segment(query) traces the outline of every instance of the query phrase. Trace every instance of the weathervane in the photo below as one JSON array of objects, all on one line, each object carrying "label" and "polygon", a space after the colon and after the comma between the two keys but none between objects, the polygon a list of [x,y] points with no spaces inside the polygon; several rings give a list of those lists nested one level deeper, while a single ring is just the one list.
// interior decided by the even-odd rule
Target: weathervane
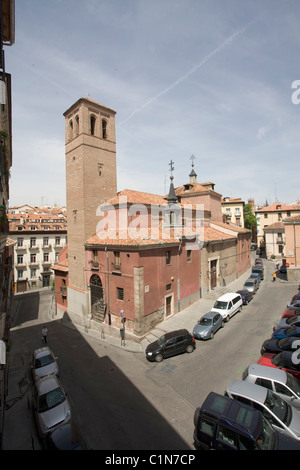
[{"label": "weathervane", "polygon": [[197,158],[193,155],[191,155],[190,160],[192,160],[192,167],[194,167],[194,160]]},{"label": "weathervane", "polygon": [[170,166],[170,170],[169,170],[171,173],[171,178],[173,178],[172,172],[174,169],[174,165],[173,167],[174,163],[172,160],[171,160],[169,164]]}]

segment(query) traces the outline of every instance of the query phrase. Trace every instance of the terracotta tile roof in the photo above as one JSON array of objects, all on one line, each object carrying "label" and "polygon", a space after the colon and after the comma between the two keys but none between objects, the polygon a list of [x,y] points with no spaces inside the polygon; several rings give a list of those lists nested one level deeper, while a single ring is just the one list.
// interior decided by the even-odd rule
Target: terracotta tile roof
[{"label": "terracotta tile roof", "polygon": [[[112,246],[125,246],[132,247],[147,246],[151,247],[159,245],[178,244],[181,242],[175,236],[167,231],[163,231],[160,227],[157,232],[151,232],[151,229],[140,229],[138,237],[137,230],[131,233],[126,230],[104,230],[100,239],[96,233],[84,244],[87,246],[91,245]],[[153,238],[153,235],[159,235],[157,236]]]},{"label": "terracotta tile roof", "polygon": [[270,229],[284,229],[284,225],[283,222],[276,222],[272,224],[271,224],[263,229],[265,230],[263,231],[266,231]]},{"label": "terracotta tile roof", "polygon": [[273,212],[279,211],[277,212],[286,211],[293,211],[297,210],[300,211],[300,206],[298,205],[288,205],[279,203],[275,203],[269,206],[261,207],[255,211],[258,212]]},{"label": "terracotta tile roof", "polygon": [[246,233],[251,231],[243,227],[233,224],[227,224],[227,223],[211,221],[211,224],[215,226],[219,226],[222,229],[240,233]]},{"label": "terracotta tile roof", "polygon": [[205,226],[204,229],[204,241],[211,241],[215,240],[232,239],[237,237],[220,231],[213,227],[207,226]]},{"label": "terracotta tile roof", "polygon": [[116,205],[120,203],[120,198],[125,198],[127,199],[127,203],[132,204],[139,204],[152,205],[150,204],[159,205],[167,205],[167,200],[162,196],[158,195],[149,193],[126,189],[117,193],[115,197],[105,202],[105,204]]}]

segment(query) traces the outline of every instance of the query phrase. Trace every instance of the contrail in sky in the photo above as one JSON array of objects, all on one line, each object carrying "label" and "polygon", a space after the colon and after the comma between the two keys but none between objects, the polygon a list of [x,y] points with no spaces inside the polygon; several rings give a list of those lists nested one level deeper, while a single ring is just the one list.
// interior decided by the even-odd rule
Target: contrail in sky
[{"label": "contrail in sky", "polygon": [[245,33],[248,28],[255,20],[252,20],[225,40],[221,45],[216,48],[197,64],[192,68],[185,74],[179,78],[172,84],[168,87],[155,96],[151,98],[146,102],[138,108],[131,113],[127,118],[120,123],[122,125],[128,121],[136,114],[153,102],[174,88],[185,80],[197,70],[200,68],[213,57],[220,52],[240,35]]}]

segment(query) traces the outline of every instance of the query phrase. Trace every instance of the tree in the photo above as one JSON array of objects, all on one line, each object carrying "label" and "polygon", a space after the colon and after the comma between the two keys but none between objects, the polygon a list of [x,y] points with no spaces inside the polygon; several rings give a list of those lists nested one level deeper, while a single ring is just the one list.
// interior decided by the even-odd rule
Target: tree
[{"label": "tree", "polygon": [[249,229],[250,230],[252,234],[252,239],[255,233],[256,235],[257,227],[257,221],[255,215],[252,211],[252,207],[251,204],[246,204],[244,207],[244,218],[245,228]]}]

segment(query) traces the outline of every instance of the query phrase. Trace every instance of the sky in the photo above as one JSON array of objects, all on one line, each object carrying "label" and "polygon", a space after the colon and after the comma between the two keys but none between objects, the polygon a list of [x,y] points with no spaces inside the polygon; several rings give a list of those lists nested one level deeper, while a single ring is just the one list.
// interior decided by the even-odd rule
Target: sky
[{"label": "sky", "polygon": [[10,205],[66,205],[65,168],[65,125],[63,113],[81,97],[88,97],[116,111],[117,190],[129,189],[163,195],[168,193],[170,181],[170,160],[174,162],[174,187],[188,183],[193,154],[198,183],[213,182],[218,193],[232,198],[253,199],[259,205],[276,202],[292,203],[300,199],[300,106],[296,86],[300,85],[300,0],[50,0],[15,0],[15,45],[5,47],[6,71],[12,75],[13,155],[10,183]]}]

